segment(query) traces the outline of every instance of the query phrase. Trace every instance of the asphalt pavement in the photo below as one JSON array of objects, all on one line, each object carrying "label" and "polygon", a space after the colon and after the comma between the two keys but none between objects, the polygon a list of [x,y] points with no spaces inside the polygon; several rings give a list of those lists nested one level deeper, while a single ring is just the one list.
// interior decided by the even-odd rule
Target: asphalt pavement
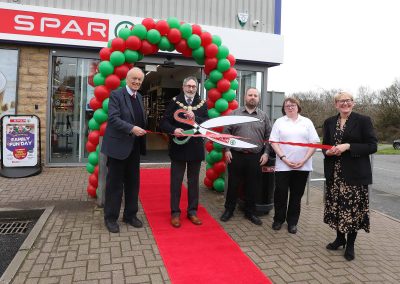
[{"label": "asphalt pavement", "polygon": [[[400,155],[379,155],[375,154],[372,158],[373,174],[373,183],[370,187],[370,208],[400,220]],[[313,157],[313,165],[314,171],[311,176],[311,178],[319,178],[323,177],[323,154],[320,152],[316,152]],[[322,182],[313,182],[317,184]]]}]

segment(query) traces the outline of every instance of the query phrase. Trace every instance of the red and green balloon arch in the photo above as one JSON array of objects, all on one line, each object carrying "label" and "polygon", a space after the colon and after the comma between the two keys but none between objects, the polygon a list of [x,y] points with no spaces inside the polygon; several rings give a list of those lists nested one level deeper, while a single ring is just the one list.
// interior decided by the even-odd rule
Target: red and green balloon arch
[{"label": "red and green balloon arch", "polygon": [[[204,71],[207,77],[204,85],[207,91],[208,117],[213,118],[223,115],[227,115],[238,106],[236,99],[236,91],[238,87],[237,72],[233,67],[236,60],[227,47],[223,45],[220,37],[203,30],[200,25],[183,23],[173,16],[165,20],[155,20],[151,18],[144,19],[141,24],[134,25],[132,29],[124,28],[118,32],[118,37],[109,41],[107,46],[100,50],[100,63],[96,74],[93,79],[95,87],[94,95],[89,104],[94,111],[93,118],[87,123],[90,130],[86,147],[89,154],[86,169],[90,173],[87,191],[90,196],[95,197],[98,186],[99,138],[104,135],[107,124],[108,114],[108,98],[111,91],[126,85],[125,78],[128,71],[136,62],[141,60],[145,55],[154,54],[159,50],[170,52],[176,50],[186,57],[191,57],[200,65],[204,65]],[[206,158],[207,163],[204,184],[209,188],[213,188],[218,191],[223,191],[225,186],[224,178],[226,167],[223,150],[220,144],[209,141],[206,144],[207,153]],[[223,129],[214,129],[220,131]]]}]

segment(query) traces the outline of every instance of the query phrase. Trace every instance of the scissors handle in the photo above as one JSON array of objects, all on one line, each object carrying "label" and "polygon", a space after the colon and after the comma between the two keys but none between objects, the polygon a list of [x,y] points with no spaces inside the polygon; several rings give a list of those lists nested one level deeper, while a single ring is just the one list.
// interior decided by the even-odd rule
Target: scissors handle
[{"label": "scissors handle", "polygon": [[186,110],[182,109],[179,109],[175,111],[174,115],[174,119],[179,122],[184,123],[189,125],[194,126],[196,122],[195,121],[194,119],[183,118],[178,115],[181,113],[186,113]]},{"label": "scissors handle", "polygon": [[[188,136],[183,139],[178,139],[178,137],[174,137],[173,140],[176,144],[181,145],[182,145],[188,142],[188,141],[191,137],[192,136]],[[181,133],[185,134],[194,134],[194,129],[189,129],[191,130],[186,130]]]}]

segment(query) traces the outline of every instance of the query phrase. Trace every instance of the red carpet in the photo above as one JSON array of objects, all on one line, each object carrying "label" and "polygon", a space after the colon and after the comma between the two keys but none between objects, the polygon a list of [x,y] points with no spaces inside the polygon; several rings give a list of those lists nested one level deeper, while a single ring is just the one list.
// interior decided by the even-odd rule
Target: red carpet
[{"label": "red carpet", "polygon": [[223,229],[207,212],[202,206],[199,207],[198,216],[203,221],[203,225],[197,226],[193,224],[186,218],[187,198],[187,190],[182,191],[181,206],[181,216],[182,226],[177,229],[170,225],[169,190],[169,169],[141,169],[141,180],[140,199],[170,278],[173,284],[180,283],[272,283],[246,255],[242,252],[240,248]]}]

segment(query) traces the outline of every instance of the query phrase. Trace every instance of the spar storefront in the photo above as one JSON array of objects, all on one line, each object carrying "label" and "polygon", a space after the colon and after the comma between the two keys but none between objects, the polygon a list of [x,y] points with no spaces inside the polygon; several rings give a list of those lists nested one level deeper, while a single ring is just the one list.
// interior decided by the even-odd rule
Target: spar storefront
[{"label": "spar storefront", "polygon": [[[107,45],[108,40],[115,38],[121,28],[129,27],[142,22],[144,17],[136,17],[25,5],[4,3],[0,2],[0,11],[2,18],[0,29],[0,79],[5,72],[5,88],[8,92],[3,92],[0,101],[0,114],[35,114],[41,119],[42,161],[49,166],[70,166],[86,164],[88,153],[85,148],[88,131],[88,122],[94,115],[88,101],[94,96],[94,84],[93,79],[100,61],[99,50]],[[231,28],[201,25],[202,29],[221,37],[224,44],[236,58],[237,79],[239,83],[236,98],[241,105],[244,91],[248,86],[255,86],[265,94],[267,89],[268,68],[283,63],[283,38],[278,34]],[[190,75],[196,75],[201,85],[200,94],[204,99],[206,95],[204,84],[206,77],[203,66],[198,65],[192,58],[185,57],[176,52],[160,52],[155,55],[146,56],[135,65],[143,69],[147,75],[141,90],[148,119],[149,130],[157,131],[159,122],[166,105],[172,97],[179,93],[183,78]],[[164,135],[154,134],[147,137],[148,141],[149,155],[141,161],[145,162],[166,162],[167,143]],[[262,108],[268,109],[268,101],[262,96]]]}]

